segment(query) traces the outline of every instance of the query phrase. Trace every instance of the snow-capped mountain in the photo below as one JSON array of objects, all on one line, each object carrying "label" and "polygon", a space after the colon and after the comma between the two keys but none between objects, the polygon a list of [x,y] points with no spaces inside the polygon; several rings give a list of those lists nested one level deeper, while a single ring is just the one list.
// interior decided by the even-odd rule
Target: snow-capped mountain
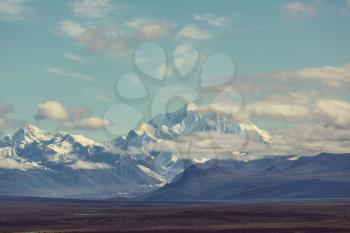
[{"label": "snow-capped mountain", "polygon": [[16,132],[15,132],[13,136],[6,136],[1,143],[1,147],[13,148],[15,154],[32,161],[39,162],[47,161],[66,162],[74,160],[74,156],[78,158],[77,156],[88,156],[92,154],[97,150],[104,147],[100,144],[81,135],[72,135],[64,132],[52,133],[42,130],[35,126],[28,124]]},{"label": "snow-capped mountain", "polygon": [[214,112],[203,113],[197,109],[200,108],[193,103],[189,103],[177,111],[172,113],[160,114],[156,116],[148,122],[141,125],[138,129],[130,131],[127,136],[121,136],[108,144],[115,147],[115,148],[127,150],[130,148],[138,148],[142,149],[144,145],[162,140],[172,140],[182,136],[187,136],[197,132],[210,132],[208,131],[230,134],[238,134],[244,131],[246,131],[253,135],[255,140],[259,141],[260,143],[267,144],[271,143],[271,137],[269,133],[260,129],[252,123],[240,123]]},{"label": "snow-capped mountain", "polygon": [[[47,196],[61,197],[74,196],[80,197],[87,194],[91,195],[92,197],[108,195],[114,196],[119,193],[127,193],[131,194],[146,191],[151,188],[162,184],[165,181],[158,175],[153,173],[146,166],[142,166],[135,160],[124,155],[112,153],[103,145],[80,135],[72,135],[64,132],[52,133],[42,130],[32,125],[27,125],[10,136],[6,136],[0,143],[0,194],[13,195],[24,195]],[[17,178],[15,184],[13,178]]]},{"label": "snow-capped mountain", "polygon": [[[168,140],[175,140],[180,137],[192,135],[197,132],[219,132],[227,134],[238,134],[244,130],[253,131],[260,143],[270,143],[271,138],[268,133],[251,124],[242,124],[229,119],[219,114],[212,112],[204,113],[198,110],[198,106],[190,102],[176,112],[158,115],[148,122],[142,124],[138,129],[132,130],[126,135],[106,143],[98,143],[81,135],[74,135],[63,132],[51,133],[32,125],[27,125],[16,132],[11,136],[5,136],[0,142],[0,194],[19,195],[53,196],[80,196],[88,193],[93,196],[124,194],[132,195],[141,193],[163,185],[192,164],[209,160],[205,159],[183,159],[169,151],[162,152],[146,150],[146,146],[150,144]],[[12,177],[16,177],[17,183],[13,183]]]},{"label": "snow-capped mountain", "polygon": [[262,144],[267,144],[271,143],[271,137],[268,132],[260,129],[255,125],[251,123],[240,123],[214,112],[203,112],[195,103],[188,103],[177,111],[172,113],[160,114],[156,116],[148,122],[142,124],[137,130],[132,130],[125,136],[118,137],[113,141],[107,144],[118,151],[122,149],[127,154],[135,156],[135,158],[140,159],[150,158],[150,153],[154,167],[167,181],[171,181],[178,173],[182,172],[185,168],[194,163],[201,163],[210,160],[205,155],[201,155],[200,158],[188,156],[187,160],[181,159],[175,154],[164,151],[161,153],[153,153],[144,148],[149,144],[169,140],[176,140],[181,137],[185,136],[189,136],[199,132],[213,132],[222,133],[228,135],[236,135],[245,133],[249,133],[250,139]]}]

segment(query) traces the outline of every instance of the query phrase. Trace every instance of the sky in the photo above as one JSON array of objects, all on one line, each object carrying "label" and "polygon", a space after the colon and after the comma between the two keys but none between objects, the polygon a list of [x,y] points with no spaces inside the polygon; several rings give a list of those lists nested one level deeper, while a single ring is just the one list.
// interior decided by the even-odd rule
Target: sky
[{"label": "sky", "polygon": [[[158,113],[170,94],[179,92],[179,88],[171,89],[174,81],[184,76],[187,82],[179,81],[180,85],[189,84],[195,93],[186,92],[185,97],[193,98],[202,93],[190,80],[198,77],[209,85],[214,83],[220,93],[220,78],[235,77],[234,87],[243,93],[246,107],[243,116],[274,135],[275,141],[288,146],[287,151],[303,148],[303,152],[316,150],[331,151],[335,148],[347,150],[349,146],[345,139],[350,136],[347,132],[350,127],[350,97],[348,93],[350,85],[350,0],[274,1],[224,1],[194,0],[171,1],[151,0],[147,1],[99,0],[46,1],[42,0],[0,0],[0,131],[2,135],[10,133],[28,122],[50,131],[62,130],[87,136],[98,141],[105,141],[126,132],[142,121],[147,120]],[[139,110],[147,116],[139,116],[133,109]],[[163,76],[170,77],[163,82]],[[330,142],[327,148],[324,142]],[[174,64],[178,72],[170,64]]]}]

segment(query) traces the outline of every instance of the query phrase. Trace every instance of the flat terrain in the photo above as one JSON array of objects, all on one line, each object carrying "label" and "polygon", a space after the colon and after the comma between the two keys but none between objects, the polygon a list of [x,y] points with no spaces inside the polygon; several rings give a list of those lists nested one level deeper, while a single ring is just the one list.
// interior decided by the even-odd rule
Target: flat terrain
[{"label": "flat terrain", "polygon": [[350,201],[308,202],[260,203],[256,204],[250,203],[241,204],[235,203],[147,203],[124,201],[91,201],[21,198],[0,198],[0,232],[165,232],[204,232],[271,233],[339,233],[350,232]]}]

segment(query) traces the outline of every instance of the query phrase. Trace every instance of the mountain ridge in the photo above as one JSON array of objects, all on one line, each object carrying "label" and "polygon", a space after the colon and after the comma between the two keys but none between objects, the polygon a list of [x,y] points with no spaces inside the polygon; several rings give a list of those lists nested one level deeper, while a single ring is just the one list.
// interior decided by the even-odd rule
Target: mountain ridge
[{"label": "mountain ridge", "polygon": [[[246,162],[234,161],[221,161],[211,162],[212,166],[199,166],[193,165],[184,170],[183,175],[174,180],[174,182],[166,185],[141,197],[142,200],[153,201],[191,201],[195,200],[206,201],[223,201],[249,199],[281,199],[350,198],[350,172],[346,170],[350,165],[350,154],[339,154],[322,153],[311,157],[301,157],[300,160],[288,160],[288,157],[265,158],[259,160]],[[280,161],[284,160],[285,164]]]},{"label": "mountain ridge", "polygon": [[[311,169],[314,173],[332,170],[332,166],[337,169],[347,171],[350,166],[342,167],[343,161],[339,163],[332,161],[328,161],[329,167],[322,167],[317,163],[308,163],[310,159],[299,156],[268,157],[252,160],[247,162],[233,156],[230,160],[216,161],[207,156],[209,152],[199,158],[183,158],[170,151],[149,151],[146,147],[151,144],[171,140],[175,141],[180,138],[203,132],[220,133],[235,135],[247,130],[255,133],[255,139],[262,144],[269,144],[272,140],[270,135],[256,126],[245,123],[240,123],[214,112],[202,112],[199,105],[187,104],[175,112],[157,115],[149,121],[142,124],[125,135],[104,143],[100,143],[80,135],[74,135],[63,132],[51,133],[29,124],[18,130],[11,136],[5,136],[0,142],[0,195],[15,195],[19,193],[29,196],[58,197],[82,197],[107,198],[120,195],[134,197],[153,191],[163,186],[160,190],[173,186],[178,182],[183,182],[188,179],[214,174],[224,180],[228,178],[242,178],[246,180],[247,176],[264,177],[271,177],[299,175],[306,169]],[[215,196],[215,190],[212,190],[211,196]],[[18,183],[13,183],[14,176]],[[198,183],[193,187],[201,187]]]}]

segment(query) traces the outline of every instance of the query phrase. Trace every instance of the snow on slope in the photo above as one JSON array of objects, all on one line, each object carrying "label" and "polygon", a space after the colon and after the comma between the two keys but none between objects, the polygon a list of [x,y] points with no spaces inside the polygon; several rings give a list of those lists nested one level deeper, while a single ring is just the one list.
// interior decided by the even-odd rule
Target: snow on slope
[{"label": "snow on slope", "polygon": [[148,168],[144,166],[139,164],[140,165],[137,165],[139,169],[140,169],[145,173],[151,177],[155,178],[155,179],[159,180],[163,183],[166,183],[164,178],[155,172]]},{"label": "snow on slope", "polygon": [[[61,170],[67,172],[73,170],[79,170],[79,174],[84,170],[90,175],[73,175],[74,179],[82,179],[78,182],[95,183],[103,185],[107,177],[116,176],[113,181],[121,184],[146,185],[156,185],[168,182],[176,175],[192,164],[205,162],[206,158],[195,159],[185,161],[173,153],[167,156],[163,153],[157,154],[144,149],[145,145],[159,141],[172,140],[184,136],[190,136],[194,133],[211,131],[228,134],[236,134],[243,130],[254,132],[262,143],[271,143],[271,138],[269,134],[252,124],[243,124],[231,120],[214,112],[205,113],[198,111],[198,106],[191,103],[172,113],[158,115],[148,122],[142,124],[138,129],[132,130],[126,135],[104,144],[96,142],[81,135],[73,135],[63,132],[51,133],[32,125],[27,125],[13,134],[0,141],[0,168],[26,170],[31,169],[55,171]],[[134,190],[140,190],[135,186],[130,186]],[[102,166],[99,164],[107,164]]]}]

